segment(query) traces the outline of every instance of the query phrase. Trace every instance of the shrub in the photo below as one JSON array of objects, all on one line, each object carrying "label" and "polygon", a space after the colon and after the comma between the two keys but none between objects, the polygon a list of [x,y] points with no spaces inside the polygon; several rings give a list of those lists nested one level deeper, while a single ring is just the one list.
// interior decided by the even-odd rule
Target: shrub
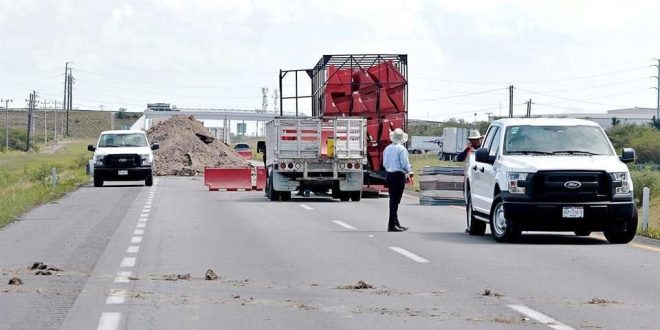
[{"label": "shrub", "polygon": [[642,170],[637,170],[631,171],[631,176],[633,180],[634,192],[635,198],[639,203],[641,205],[643,189],[645,187],[649,187],[651,196],[660,196],[660,172],[651,170],[650,168],[646,168]]}]

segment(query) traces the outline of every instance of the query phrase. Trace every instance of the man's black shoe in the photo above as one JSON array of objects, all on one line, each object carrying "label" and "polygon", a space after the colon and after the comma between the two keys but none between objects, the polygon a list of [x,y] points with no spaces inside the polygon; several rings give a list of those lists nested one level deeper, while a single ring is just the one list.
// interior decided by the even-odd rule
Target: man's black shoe
[{"label": "man's black shoe", "polygon": [[397,228],[403,231],[407,231],[408,229],[408,227],[401,226],[397,226]]},{"label": "man's black shoe", "polygon": [[400,228],[394,227],[396,228],[388,228],[388,230],[386,231],[391,232],[402,232],[405,230]]}]

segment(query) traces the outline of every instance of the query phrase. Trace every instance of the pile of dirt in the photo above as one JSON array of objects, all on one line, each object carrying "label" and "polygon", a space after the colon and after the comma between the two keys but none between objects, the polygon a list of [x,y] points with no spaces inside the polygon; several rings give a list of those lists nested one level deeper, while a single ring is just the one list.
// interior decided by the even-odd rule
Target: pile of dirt
[{"label": "pile of dirt", "polygon": [[339,289],[359,290],[366,289],[370,289],[374,288],[373,286],[361,280],[356,283],[358,284],[352,284],[336,287]]},{"label": "pile of dirt", "polygon": [[160,143],[160,148],[154,152],[154,175],[165,176],[169,175],[186,176],[193,176],[203,174],[204,166],[249,166],[248,162],[232,151],[230,147],[214,138],[204,126],[192,116],[176,115],[165,121],[159,123],[148,130],[147,134],[150,141]]}]

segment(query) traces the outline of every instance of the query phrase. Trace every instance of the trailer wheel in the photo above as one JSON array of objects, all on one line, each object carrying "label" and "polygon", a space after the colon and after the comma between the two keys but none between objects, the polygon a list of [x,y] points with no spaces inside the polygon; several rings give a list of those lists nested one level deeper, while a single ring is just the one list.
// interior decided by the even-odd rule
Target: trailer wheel
[{"label": "trailer wheel", "polygon": [[341,194],[341,192],[339,189],[339,185],[338,183],[334,183],[332,188],[331,193],[332,198],[335,199],[339,199]]},{"label": "trailer wheel", "polygon": [[357,202],[361,200],[362,192],[360,191],[354,191],[350,193],[350,196],[351,200]]},{"label": "trailer wheel", "polygon": [[283,191],[278,193],[280,196],[282,201],[290,201],[291,199],[291,191]]},{"label": "trailer wheel", "polygon": [[351,192],[341,191],[340,190],[340,195],[339,199],[344,202],[349,201],[351,196]]},{"label": "trailer wheel", "polygon": [[267,184],[267,197],[272,201],[276,201],[279,199],[279,195],[277,191],[274,190],[272,176],[269,176],[269,178]]},{"label": "trailer wheel", "polygon": [[95,187],[102,187],[104,182],[102,178],[100,177],[94,176],[93,180],[94,186]]}]

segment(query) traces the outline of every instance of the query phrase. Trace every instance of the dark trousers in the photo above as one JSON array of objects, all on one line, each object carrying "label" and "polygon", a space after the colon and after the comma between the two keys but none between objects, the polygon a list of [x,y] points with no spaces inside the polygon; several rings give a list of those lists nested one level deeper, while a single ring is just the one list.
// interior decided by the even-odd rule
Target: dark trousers
[{"label": "dark trousers", "polygon": [[389,217],[388,228],[394,228],[400,225],[398,218],[398,207],[402,198],[405,186],[406,180],[404,172],[388,172],[387,177],[387,181],[389,193]]}]

